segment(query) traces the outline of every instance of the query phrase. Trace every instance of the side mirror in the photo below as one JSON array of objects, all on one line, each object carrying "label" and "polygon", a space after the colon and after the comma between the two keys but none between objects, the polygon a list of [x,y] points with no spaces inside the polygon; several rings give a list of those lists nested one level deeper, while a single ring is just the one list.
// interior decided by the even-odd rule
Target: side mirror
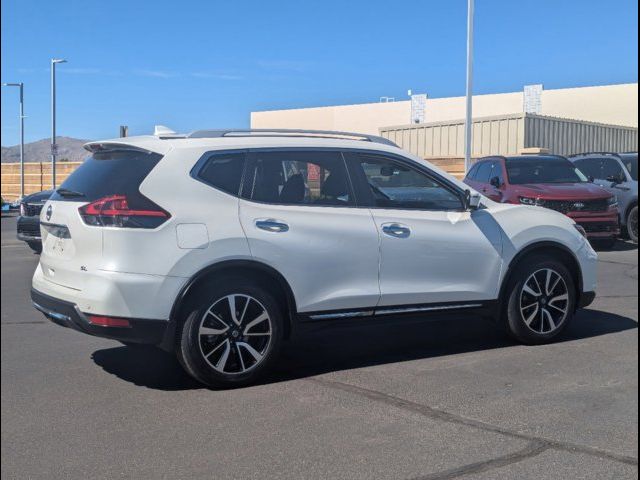
[{"label": "side mirror", "polygon": [[468,189],[464,191],[465,207],[466,210],[475,210],[479,208],[481,199],[481,195],[477,193],[473,193]]},{"label": "side mirror", "polygon": [[620,177],[623,177],[620,175],[614,175],[607,177],[607,181],[617,185],[622,183],[626,180]]},{"label": "side mirror", "polygon": [[391,166],[384,166],[380,168],[380,175],[384,177],[389,177],[393,176],[396,172],[395,168]]},{"label": "side mirror", "polygon": [[500,180],[499,177],[495,176],[497,177],[493,177],[490,179],[490,183],[493,187],[497,188],[499,188],[503,185],[502,184]]},{"label": "side mirror", "polygon": [[592,176],[588,176],[588,182],[593,183],[595,182],[595,178]]}]

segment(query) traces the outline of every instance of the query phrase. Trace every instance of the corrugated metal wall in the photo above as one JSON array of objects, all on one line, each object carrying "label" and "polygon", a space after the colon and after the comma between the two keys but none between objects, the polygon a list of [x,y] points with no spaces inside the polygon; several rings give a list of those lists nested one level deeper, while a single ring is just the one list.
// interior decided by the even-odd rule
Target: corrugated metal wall
[{"label": "corrugated metal wall", "polygon": [[636,128],[616,126],[534,115],[527,115],[525,119],[525,147],[537,147],[548,148],[553,154],[568,155],[585,152],[599,151],[614,152],[621,152],[638,151],[638,132]]},{"label": "corrugated metal wall", "polygon": [[[473,124],[473,157],[489,155],[512,155],[520,153],[523,148],[532,147],[549,148],[552,153],[565,155],[589,151],[637,151],[638,130],[633,128],[613,126],[527,114],[517,114],[476,119]],[[380,132],[382,136],[393,141],[403,148],[423,158],[436,157],[464,157],[464,121],[442,122],[380,128]]]}]

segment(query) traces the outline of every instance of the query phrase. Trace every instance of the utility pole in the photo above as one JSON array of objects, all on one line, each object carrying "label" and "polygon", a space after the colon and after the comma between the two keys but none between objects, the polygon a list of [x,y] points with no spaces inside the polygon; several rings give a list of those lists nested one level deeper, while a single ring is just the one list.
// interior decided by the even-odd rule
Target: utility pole
[{"label": "utility pole", "polygon": [[466,105],[465,128],[465,174],[469,170],[471,162],[473,143],[472,91],[473,75],[473,47],[474,25],[474,0],[468,0],[467,35],[467,64],[466,87]]},{"label": "utility pole", "polygon": [[57,153],[56,134],[56,79],[55,75],[56,69],[56,64],[61,63],[66,63],[66,59],[51,59],[51,122],[52,120],[51,129],[51,163],[52,187],[55,191],[56,185],[56,157]]},{"label": "utility pole", "polygon": [[19,83],[3,83],[2,86],[9,87],[19,87],[19,93],[20,111],[19,115],[20,121],[20,185],[21,183],[20,192],[20,198],[23,198],[25,194],[24,179],[24,109],[24,97],[23,93],[24,89],[23,81]]}]

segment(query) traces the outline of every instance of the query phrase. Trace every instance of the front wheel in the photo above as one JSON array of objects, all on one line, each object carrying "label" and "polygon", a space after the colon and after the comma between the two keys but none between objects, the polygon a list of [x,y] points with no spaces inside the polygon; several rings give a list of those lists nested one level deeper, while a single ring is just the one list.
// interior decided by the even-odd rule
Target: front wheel
[{"label": "front wheel", "polygon": [[627,218],[627,233],[629,237],[634,243],[638,244],[638,206],[635,206],[630,212]]},{"label": "front wheel", "polygon": [[506,317],[506,325],[509,333],[520,342],[527,344],[542,344],[550,342],[564,330],[572,319],[576,303],[576,292],[573,278],[569,271],[561,262],[543,257],[537,256],[532,258],[519,268],[509,286],[509,293]]},{"label": "front wheel", "polygon": [[282,314],[278,304],[266,290],[243,279],[227,279],[224,284],[202,289],[196,306],[187,317],[183,325],[177,351],[179,361],[188,373],[201,382],[211,387],[226,387],[241,386],[256,382],[259,377],[273,362],[280,348],[283,330]]}]

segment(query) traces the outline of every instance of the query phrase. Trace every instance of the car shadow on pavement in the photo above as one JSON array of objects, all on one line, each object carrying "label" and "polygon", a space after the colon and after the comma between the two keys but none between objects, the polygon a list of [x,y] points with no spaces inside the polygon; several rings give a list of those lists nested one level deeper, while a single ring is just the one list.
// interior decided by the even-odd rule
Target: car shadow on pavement
[{"label": "car shadow on pavement", "polygon": [[[259,384],[267,384],[292,380],[338,371],[487,350],[510,347],[518,348],[517,344],[489,322],[476,317],[455,318],[433,321],[406,317],[397,319],[397,323],[389,323],[373,325],[352,324],[314,326],[301,333],[295,342],[287,343],[273,369]],[[204,388],[184,372],[174,356],[154,348],[132,348],[124,346],[94,351],[92,360],[105,371],[133,384],[149,388],[170,391]],[[632,319],[596,310],[582,310],[558,342],[574,341],[637,328],[638,324]]]}]

